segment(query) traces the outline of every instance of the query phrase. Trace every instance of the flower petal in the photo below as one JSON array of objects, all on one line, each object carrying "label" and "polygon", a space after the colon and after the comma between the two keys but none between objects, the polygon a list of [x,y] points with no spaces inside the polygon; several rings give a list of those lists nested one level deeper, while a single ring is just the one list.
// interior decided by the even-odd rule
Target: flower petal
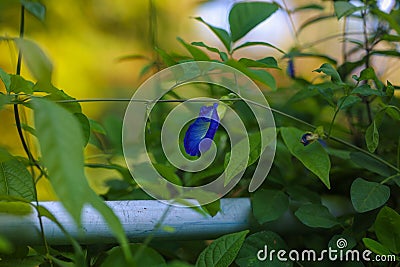
[{"label": "flower petal", "polygon": [[216,103],[211,106],[205,106],[201,107],[198,118],[189,126],[184,138],[184,145],[186,153],[192,156],[200,156],[200,152],[204,152],[208,150],[211,145],[211,141],[214,137],[219,125],[219,117],[217,112],[217,108],[218,104]]}]

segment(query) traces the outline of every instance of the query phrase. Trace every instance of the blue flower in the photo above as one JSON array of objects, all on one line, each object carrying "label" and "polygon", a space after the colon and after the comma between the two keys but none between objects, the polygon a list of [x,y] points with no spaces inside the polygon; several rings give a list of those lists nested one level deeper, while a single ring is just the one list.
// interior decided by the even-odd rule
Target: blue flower
[{"label": "blue flower", "polygon": [[327,145],[325,141],[321,139],[319,135],[315,133],[308,132],[304,134],[303,134],[300,141],[304,146],[306,146],[314,142],[314,141],[318,141],[323,147],[326,147]]},{"label": "blue flower", "polygon": [[212,141],[219,126],[219,117],[217,111],[218,103],[214,103],[213,106],[202,106],[200,110],[198,118],[189,126],[186,132],[184,139],[184,146],[186,153],[192,156],[200,156],[200,152],[204,152],[208,150],[211,146]]}]

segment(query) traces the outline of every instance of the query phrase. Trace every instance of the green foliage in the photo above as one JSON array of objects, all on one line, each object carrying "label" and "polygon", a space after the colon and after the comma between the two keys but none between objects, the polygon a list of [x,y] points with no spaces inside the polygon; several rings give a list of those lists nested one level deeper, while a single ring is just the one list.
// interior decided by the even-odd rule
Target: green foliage
[{"label": "green foliage", "polygon": [[[220,45],[210,45],[204,40],[189,43],[178,36],[177,40],[187,52],[183,55],[162,49],[164,40],[151,37],[155,56],[132,54],[120,60],[147,60],[140,73],[142,77],[162,68],[188,61],[215,61],[237,69],[257,83],[270,102],[272,108],[256,106],[273,111],[279,133],[275,158],[267,179],[258,191],[251,194],[251,212],[257,224],[252,235],[246,237],[248,230],[219,237],[210,244],[199,241],[176,243],[151,242],[155,231],[172,232],[176,230],[160,221],[142,244],[129,244],[119,220],[106,204],[90,187],[85,175],[84,167],[112,173],[114,177],[104,183],[109,189],[101,196],[109,200],[132,200],[149,198],[134,181],[122,158],[122,115],[108,115],[99,121],[86,117],[78,100],[52,84],[53,65],[39,44],[22,36],[18,37],[0,37],[0,41],[14,44],[25,64],[34,79],[34,83],[22,75],[19,63],[15,74],[0,68],[0,77],[5,89],[0,95],[0,110],[5,113],[14,105],[15,126],[25,154],[10,154],[19,143],[0,149],[0,213],[21,217],[36,212],[39,220],[46,219],[56,224],[70,242],[71,248],[52,246],[39,247],[14,244],[0,236],[0,266],[178,266],[217,266],[293,266],[293,262],[274,259],[268,263],[257,260],[257,253],[267,245],[269,250],[300,248],[325,249],[327,245],[336,249],[338,240],[344,238],[348,242],[346,249],[369,249],[378,255],[400,254],[400,220],[398,200],[400,181],[400,126],[399,85],[385,80],[388,75],[384,67],[394,67],[379,61],[383,58],[399,59],[400,53],[396,49],[400,33],[398,4],[389,12],[380,11],[375,1],[325,1],[289,7],[272,2],[240,1],[234,3],[229,12],[229,29],[224,29],[210,24],[200,17],[193,18],[208,28]],[[185,172],[170,164],[163,154],[158,138],[170,104],[158,103],[147,124],[146,147],[157,171],[170,182],[184,186],[196,186],[211,182],[225,170],[229,161],[233,167],[225,171],[225,186],[243,170],[244,176],[228,197],[248,197],[247,188],[261,152],[272,143],[274,136],[267,132],[268,142],[261,146],[259,127],[246,104],[216,85],[207,85],[192,93],[219,99],[239,114],[250,134],[232,148],[226,131],[219,129],[214,140],[217,147],[215,165],[196,173]],[[91,205],[101,214],[119,243],[116,247],[81,246],[48,209],[37,204],[36,186],[40,179],[48,179],[67,212],[79,227],[84,205]],[[246,36],[261,23],[268,21],[277,11],[286,14],[290,22],[295,24],[298,15],[312,13],[301,25],[292,25],[293,45],[285,51],[268,40],[247,40]],[[32,15],[25,21],[36,20],[42,25],[49,10],[38,0],[7,1],[7,5],[23,8]],[[339,21],[343,31],[340,35],[330,36],[307,43],[303,33],[315,26],[322,27]],[[222,210],[219,200],[195,209],[208,218],[231,211]],[[334,38],[343,43],[341,53],[320,51],[318,44]],[[169,93],[163,100],[178,101],[192,96],[178,88]],[[264,54],[248,58],[245,52],[257,46],[268,48]],[[303,74],[303,61],[312,64],[313,73]],[[349,21],[361,26],[357,35],[350,30]],[[230,160],[231,150],[237,150],[239,157]],[[28,109],[28,120],[17,112]],[[203,196],[187,194],[187,198],[199,198]],[[150,20],[163,15],[151,14]],[[288,64],[287,75],[281,69]],[[34,125],[29,119],[32,110]],[[309,57],[319,63],[308,62]],[[154,104],[144,99],[146,105]]]},{"label": "green foliage", "polygon": [[213,241],[199,256],[196,263],[196,266],[199,267],[213,266],[218,267],[228,267],[233,262],[237,255],[244,241],[245,237],[249,231],[245,230],[237,233],[229,234],[223,236]]}]

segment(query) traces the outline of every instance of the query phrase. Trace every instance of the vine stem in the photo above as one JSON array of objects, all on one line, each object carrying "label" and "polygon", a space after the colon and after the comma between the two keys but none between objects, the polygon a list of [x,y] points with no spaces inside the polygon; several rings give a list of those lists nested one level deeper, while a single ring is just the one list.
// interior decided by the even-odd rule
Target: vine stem
[{"label": "vine stem", "polygon": [[[221,99],[217,100],[203,99],[163,99],[156,101],[159,102],[164,103],[191,102],[204,102],[202,103],[219,101],[223,102],[236,101],[244,101],[253,105],[258,106],[262,108],[271,110],[274,113],[283,116],[306,126],[314,130],[318,127],[316,126],[296,117],[279,110],[247,99],[241,98],[232,98],[230,99]],[[83,102],[110,102],[114,101],[121,102],[137,102],[147,104],[156,102],[154,100],[140,99],[116,98],[94,98],[92,99],[79,99],[59,100],[54,102],[60,103]],[[329,136],[330,139],[336,142],[351,148],[368,156],[382,163],[400,174],[400,169],[380,157],[337,137],[330,135]],[[327,135],[329,133],[324,133]]]},{"label": "vine stem", "polygon": [[[27,155],[29,160],[39,169],[41,173],[40,176],[44,173],[42,169],[35,159],[30,151],[22,131],[21,121],[19,112],[19,108],[18,103],[13,104],[14,117],[15,121],[19,138],[22,144],[23,148]],[[45,236],[42,218],[39,212],[39,204],[36,183],[34,175],[34,171],[32,169],[32,177],[34,193],[34,197],[37,209],[37,213],[38,217],[40,230],[42,239],[50,265],[53,266],[52,260],[49,256],[50,252],[46,237]],[[25,29],[25,9],[23,5],[21,5],[20,24],[19,38],[23,38]],[[19,48],[16,70],[16,75],[20,75],[21,71],[22,61],[22,52]],[[18,99],[18,94],[14,96]]]}]

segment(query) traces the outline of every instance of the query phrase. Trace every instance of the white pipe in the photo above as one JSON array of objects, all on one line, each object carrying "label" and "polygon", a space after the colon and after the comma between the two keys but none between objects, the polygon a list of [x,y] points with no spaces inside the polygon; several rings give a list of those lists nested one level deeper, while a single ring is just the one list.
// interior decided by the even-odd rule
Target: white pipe
[{"label": "white pipe", "polygon": [[[106,201],[107,205],[111,207],[120,220],[130,241],[143,241],[151,232],[154,239],[182,240],[195,239],[211,239],[227,233],[236,232],[250,227],[251,213],[250,198],[232,198],[230,199],[221,199],[221,211],[214,217],[203,215],[190,208],[171,206],[162,225],[172,227],[174,231],[166,231],[161,228],[153,232],[168,205],[155,200],[113,201]],[[98,212],[89,206],[84,208],[82,214],[82,223],[83,229],[78,229],[73,220],[59,202],[41,202],[40,205],[44,206],[52,213],[68,232],[72,236],[81,244],[108,243],[115,243],[116,241],[104,220]],[[42,244],[37,215],[35,212],[25,216],[17,216],[6,214],[0,214],[0,235],[17,244]],[[46,218],[43,218],[44,233],[49,244],[57,245],[70,244],[68,239],[55,223]]]}]

